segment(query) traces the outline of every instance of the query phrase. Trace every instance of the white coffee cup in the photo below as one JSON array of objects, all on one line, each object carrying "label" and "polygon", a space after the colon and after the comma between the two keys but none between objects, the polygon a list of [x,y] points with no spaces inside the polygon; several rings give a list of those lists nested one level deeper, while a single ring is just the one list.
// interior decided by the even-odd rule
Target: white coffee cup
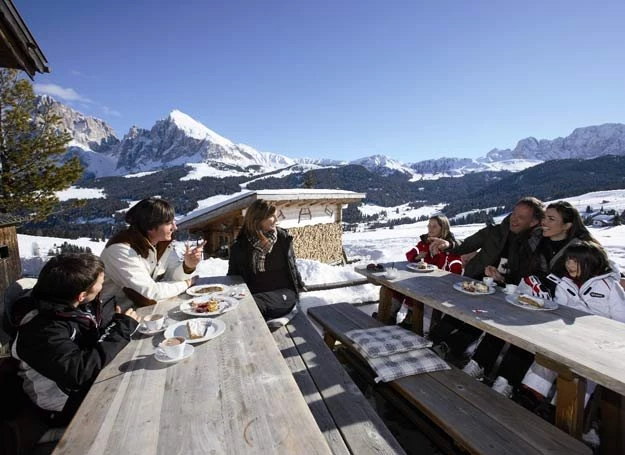
[{"label": "white coffee cup", "polygon": [[163,314],[151,314],[144,317],[142,321],[147,330],[151,331],[160,330],[163,326],[165,318]]},{"label": "white coffee cup", "polygon": [[396,278],[398,274],[398,272],[396,268],[392,267],[387,269],[387,278],[392,279]]},{"label": "white coffee cup", "polygon": [[507,294],[514,294],[517,290],[517,285],[511,284],[506,284],[504,291]]},{"label": "white coffee cup", "polygon": [[182,357],[185,348],[186,342],[186,338],[179,336],[167,338],[158,345],[163,351],[168,358],[172,359],[176,359]]},{"label": "white coffee cup", "polygon": [[494,278],[492,277],[487,276],[483,278],[483,283],[489,287],[489,288],[493,286],[494,284]]}]

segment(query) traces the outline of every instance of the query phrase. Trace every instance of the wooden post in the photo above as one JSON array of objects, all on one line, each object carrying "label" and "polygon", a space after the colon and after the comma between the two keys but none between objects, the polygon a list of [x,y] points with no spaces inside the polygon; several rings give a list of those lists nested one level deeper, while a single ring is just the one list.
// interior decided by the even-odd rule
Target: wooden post
[{"label": "wooden post", "polygon": [[556,420],[555,424],[559,428],[577,438],[581,439],[583,428],[584,406],[586,387],[586,379],[575,374],[566,367],[540,354],[536,354],[535,361],[539,364],[558,373],[557,382]]},{"label": "wooden post", "polygon": [[333,348],[336,342],[336,340],[329,332],[325,331],[324,330],[323,339],[324,341],[327,346],[331,349]]},{"label": "wooden post", "polygon": [[407,302],[412,304],[412,330],[419,335],[423,336],[423,328],[424,324],[423,322],[424,312],[424,305],[422,302],[406,297]]},{"label": "wooden post", "polygon": [[601,452],[602,455],[615,455],[625,453],[625,397],[609,389],[602,388],[601,393],[601,430],[600,428]]},{"label": "wooden post", "polygon": [[386,324],[390,324],[392,305],[392,301],[393,291],[385,286],[380,286],[380,300],[378,308],[378,320]]}]

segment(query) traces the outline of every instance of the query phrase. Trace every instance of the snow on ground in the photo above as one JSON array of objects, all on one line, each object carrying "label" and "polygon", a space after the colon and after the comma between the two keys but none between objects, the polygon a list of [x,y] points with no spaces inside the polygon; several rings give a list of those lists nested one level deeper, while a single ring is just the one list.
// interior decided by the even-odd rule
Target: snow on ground
[{"label": "snow on ground", "polygon": [[446,205],[443,203],[435,205],[429,205],[417,208],[410,207],[408,203],[393,207],[385,207],[372,204],[364,204],[359,207],[359,211],[364,215],[382,214],[382,212],[386,212],[386,216],[380,216],[380,220],[392,220],[407,217],[417,219],[421,216],[430,216],[441,213],[441,209]]},{"label": "snow on ground", "polygon": [[60,201],[66,201],[72,199],[93,199],[106,198],[106,194],[104,193],[104,189],[86,188],[80,188],[73,186],[61,191],[55,193]]},{"label": "snow on ground", "polygon": [[[351,260],[358,258],[358,262],[342,266],[332,266],[315,261],[298,259],[298,267],[305,283],[316,284],[344,281],[363,277],[354,271],[355,266],[361,267],[369,263],[384,263],[405,260],[405,252],[415,246],[418,236],[427,231],[427,222],[420,222],[415,224],[398,226],[393,229],[380,229],[362,232],[346,232],[342,236],[347,257]],[[58,238],[38,237],[19,234],[18,239],[24,275],[36,275],[44,264],[49,250],[65,242],[76,245],[90,248],[94,254],[99,255],[105,246],[105,242],[94,242],[84,238],[73,240]],[[301,304],[303,308],[325,304],[341,302],[359,303],[378,300],[379,291],[376,286],[368,284],[358,286],[327,291],[307,292],[302,295]],[[592,234],[603,244],[612,259],[625,271],[625,226],[601,228],[589,228]],[[201,262],[198,272],[206,276],[224,276],[227,272],[228,265],[226,260],[211,258]],[[453,226],[454,235],[462,239],[482,228],[482,224]],[[178,241],[176,248],[180,253],[185,246]]]},{"label": "snow on ground", "polygon": [[[353,270],[369,263],[386,263],[405,260],[405,253],[415,245],[419,236],[427,231],[427,221],[393,227],[344,233],[343,242],[347,257],[358,262],[342,266],[332,266],[315,261],[298,259],[298,267],[305,283],[310,284],[318,284],[344,281],[362,277]],[[60,238],[40,237],[18,234],[18,240],[24,275],[37,275],[46,260],[48,251],[66,242],[78,246],[89,247],[94,254],[99,255],[104,248],[106,242],[95,242],[85,238],[73,240]],[[310,292],[303,294],[301,303],[304,308],[323,304],[341,302],[366,302],[378,300],[378,288],[368,283],[367,285],[326,291]],[[609,256],[621,269],[625,271],[625,225],[609,227],[589,227],[589,231],[605,248]],[[604,210],[615,209],[620,213],[625,207],[625,189],[623,190],[603,191],[567,198],[582,214],[589,205],[594,210],[599,210],[603,206]],[[208,259],[201,262],[197,272],[207,276],[224,276],[227,272],[227,261],[219,259]],[[463,239],[482,228],[483,224],[453,225],[452,230],[456,238]],[[418,217],[422,214],[428,215],[438,212],[440,206],[430,206],[415,210],[409,215],[401,214],[401,208],[408,208],[400,205],[400,216]],[[218,197],[204,200],[203,207],[218,203]],[[181,254],[184,245],[178,241],[176,247]],[[391,218],[394,211],[389,208],[377,207],[386,210]],[[499,223],[504,216],[494,218]]]}]

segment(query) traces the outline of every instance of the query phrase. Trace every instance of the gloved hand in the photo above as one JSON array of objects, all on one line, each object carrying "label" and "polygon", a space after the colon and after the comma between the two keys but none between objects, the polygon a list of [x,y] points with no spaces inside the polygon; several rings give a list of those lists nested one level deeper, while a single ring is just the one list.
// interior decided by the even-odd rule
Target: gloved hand
[{"label": "gloved hand", "polygon": [[551,296],[548,290],[541,282],[538,277],[533,275],[531,276],[527,276],[522,279],[519,288],[519,292],[529,294],[535,297],[543,299],[551,299]]}]

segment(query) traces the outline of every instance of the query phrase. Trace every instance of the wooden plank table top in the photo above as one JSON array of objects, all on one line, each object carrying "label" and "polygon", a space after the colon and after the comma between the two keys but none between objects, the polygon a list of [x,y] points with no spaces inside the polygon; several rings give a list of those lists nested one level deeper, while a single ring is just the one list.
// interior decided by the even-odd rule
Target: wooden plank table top
[{"label": "wooden plank table top", "polygon": [[[364,269],[355,269],[373,283],[398,292],[443,312],[532,353],[539,354],[569,368],[573,372],[625,396],[625,324],[595,315],[584,313],[571,308],[561,306],[554,311],[531,311],[512,305],[505,300],[506,295],[498,288],[495,294],[475,296],[465,294],[453,289],[453,285],[469,278],[438,270],[428,273],[417,273],[407,270],[404,263],[397,263],[398,275],[395,279],[389,280]],[[483,310],[487,313],[476,313],[472,310]],[[386,310],[380,307],[380,313]],[[388,303],[381,301],[381,306]]]},{"label": "wooden plank table top", "polygon": [[[167,364],[158,362],[154,357],[155,348],[163,339],[162,333],[151,337],[135,334],[132,341],[100,374],[55,450],[54,454],[112,454],[121,453],[144,454],[329,454],[330,450],[249,292],[236,309],[218,317],[226,324],[226,330],[221,336],[196,345],[194,355],[177,363]],[[178,305],[188,297],[182,295],[139,310],[139,314],[164,313],[172,320],[184,320],[192,317],[178,311]],[[233,284],[241,282],[232,277],[221,277],[217,279],[201,279],[199,284],[214,282]]]}]

